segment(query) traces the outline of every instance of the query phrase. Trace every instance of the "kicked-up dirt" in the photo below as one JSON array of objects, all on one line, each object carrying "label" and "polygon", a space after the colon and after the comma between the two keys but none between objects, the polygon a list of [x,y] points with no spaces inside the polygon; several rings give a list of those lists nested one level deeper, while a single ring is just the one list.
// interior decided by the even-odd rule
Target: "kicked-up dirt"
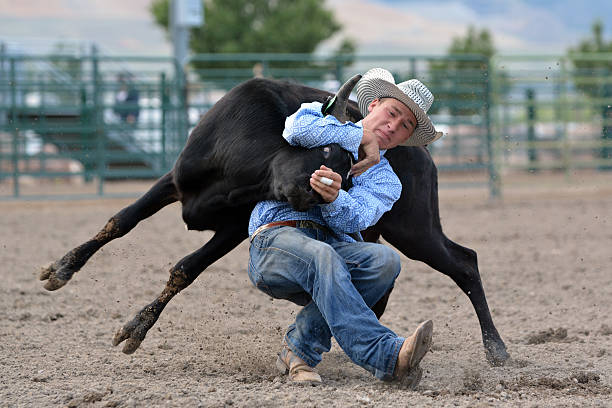
[{"label": "kicked-up dirt", "polygon": [[477,251],[482,278],[495,322],[513,358],[503,367],[490,367],[485,359],[478,322],[468,298],[448,278],[421,263],[403,258],[403,267],[382,322],[399,334],[408,336],[422,319],[434,320],[434,345],[423,361],[424,377],[415,392],[379,381],[349,360],[335,343],[318,368],[325,384],[317,386],[294,386],[273,367],[284,331],[299,309],[286,301],[274,300],[254,288],[247,277],[248,243],[244,242],[230,254],[211,266],[189,287],[171,301],[136,353],[128,356],[110,345],[114,333],[163,290],[170,266],[205,243],[212,234],[184,230],[178,205],[171,205],[98,252],[66,286],[54,292],[45,291],[37,278],[39,269],[97,233],[109,217],[131,201],[113,200],[50,202],[0,202],[0,406],[98,406],[102,407],[159,406],[195,407],[249,406],[346,407],[437,406],[612,406],[612,192],[523,195],[492,204],[463,193],[440,195],[443,230],[453,240]]}]

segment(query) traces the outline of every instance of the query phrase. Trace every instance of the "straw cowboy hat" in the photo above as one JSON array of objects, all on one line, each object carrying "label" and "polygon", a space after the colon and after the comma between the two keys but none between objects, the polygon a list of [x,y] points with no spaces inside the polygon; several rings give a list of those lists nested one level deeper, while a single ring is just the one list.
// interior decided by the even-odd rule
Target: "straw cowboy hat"
[{"label": "straw cowboy hat", "polygon": [[421,146],[429,144],[443,136],[443,134],[435,129],[427,113],[435,98],[426,86],[416,79],[411,79],[402,83],[396,84],[392,74],[388,71],[382,68],[373,68],[365,73],[360,81],[356,84],[356,90],[359,109],[364,117],[368,114],[368,106],[375,99],[390,97],[394,98],[402,102],[412,111],[415,116],[417,121],[417,125],[413,133],[410,137],[403,145],[410,146]]}]

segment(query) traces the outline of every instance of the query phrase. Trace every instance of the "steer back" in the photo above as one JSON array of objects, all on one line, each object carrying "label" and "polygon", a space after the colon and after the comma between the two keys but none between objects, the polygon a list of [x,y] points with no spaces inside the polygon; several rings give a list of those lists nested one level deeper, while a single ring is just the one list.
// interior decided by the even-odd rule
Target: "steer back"
[{"label": "steer back", "polygon": [[[214,208],[243,206],[267,199],[272,199],[288,201],[298,210],[303,210],[322,201],[321,197],[309,188],[309,176],[322,165],[332,168],[344,177],[344,185],[351,165],[349,153],[334,144],[313,149],[296,148],[289,145],[282,137],[286,117],[298,110],[302,103],[316,101],[324,102],[332,93],[293,83],[266,79],[253,79],[234,88],[215,104],[202,118],[191,134],[173,169],[173,180],[183,206],[183,218],[189,229],[206,229],[212,227],[203,218]],[[347,117],[354,122],[362,119],[357,106],[352,100],[347,107]]]}]

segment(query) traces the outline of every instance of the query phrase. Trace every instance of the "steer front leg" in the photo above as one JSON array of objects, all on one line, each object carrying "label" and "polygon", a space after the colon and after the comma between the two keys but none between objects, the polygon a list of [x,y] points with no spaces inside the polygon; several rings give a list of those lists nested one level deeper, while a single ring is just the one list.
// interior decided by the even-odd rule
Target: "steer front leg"
[{"label": "steer front leg", "polygon": [[170,300],[183,289],[187,287],[195,278],[191,278],[180,269],[180,262],[170,270],[170,278],[161,294],[151,303],[138,312],[134,318],[117,331],[113,338],[112,343],[114,347],[126,340],[122,351],[126,354],[131,354],[136,351],[145,337],[147,332],[155,323],[158,319],[161,313]]},{"label": "steer front leg", "polygon": [[240,228],[233,226],[222,231],[217,231],[208,243],[183,259],[170,269],[170,277],[162,293],[151,303],[139,311],[133,319],[116,332],[112,341],[114,347],[125,341],[123,352],[130,355],[136,351],[146,336],[149,329],[155,324],[164,308],[174,296],[191,284],[203,270],[230,251],[248,236],[241,223],[236,223]]}]

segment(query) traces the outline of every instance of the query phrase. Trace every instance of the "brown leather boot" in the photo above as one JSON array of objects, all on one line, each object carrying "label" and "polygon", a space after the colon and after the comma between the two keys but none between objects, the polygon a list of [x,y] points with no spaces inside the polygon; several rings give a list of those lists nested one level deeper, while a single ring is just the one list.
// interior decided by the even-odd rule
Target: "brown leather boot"
[{"label": "brown leather boot", "polygon": [[401,382],[401,386],[405,388],[412,389],[416,388],[421,379],[422,371],[418,365],[431,346],[433,330],[433,323],[430,319],[419,325],[413,334],[406,338],[399,352],[394,372],[394,380]]},{"label": "brown leather boot", "polygon": [[301,359],[296,355],[285,345],[279,354],[276,362],[276,366],[279,371],[284,374],[288,374],[291,381],[298,383],[309,383],[314,384],[322,382],[320,375],[315,372],[313,368],[309,366]]}]

